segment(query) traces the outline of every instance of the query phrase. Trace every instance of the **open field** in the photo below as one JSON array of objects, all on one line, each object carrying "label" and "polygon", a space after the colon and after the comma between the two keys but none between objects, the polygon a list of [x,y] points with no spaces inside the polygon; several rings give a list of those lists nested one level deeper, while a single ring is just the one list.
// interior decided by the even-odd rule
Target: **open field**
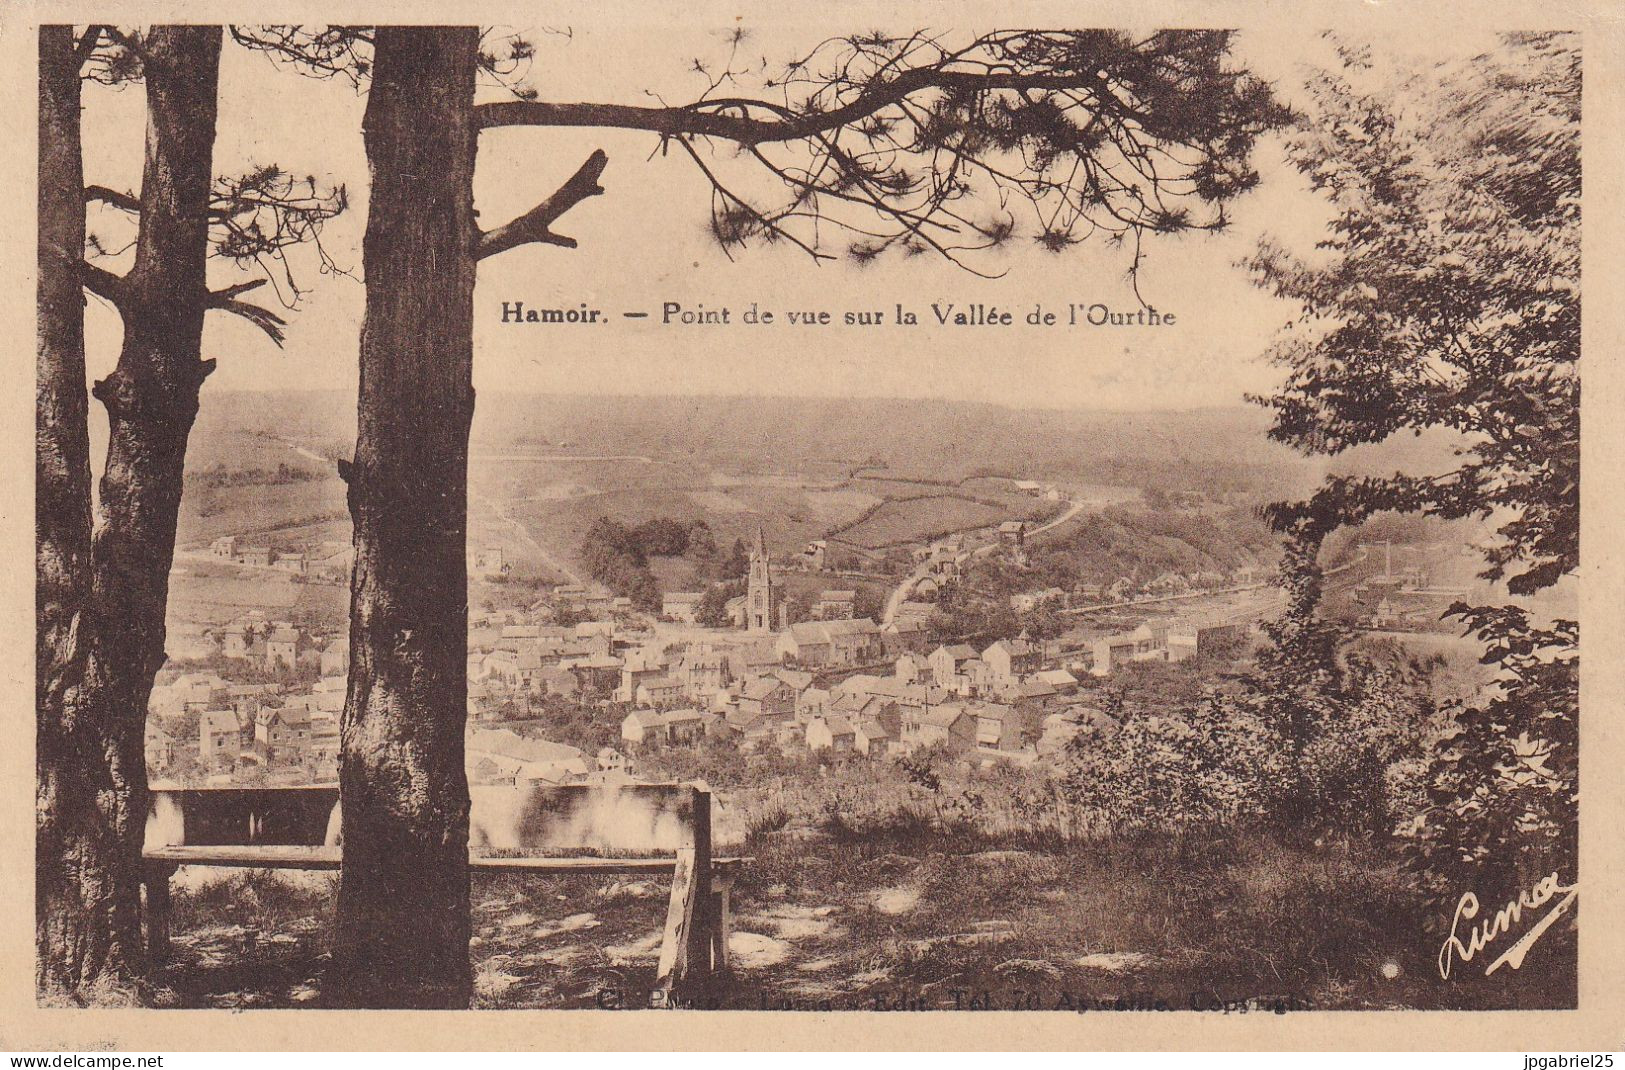
[{"label": "open field", "polygon": [[[591,522],[603,515],[632,526],[660,516],[686,523],[705,520],[724,551],[737,537],[752,541],[760,525],[775,556],[782,561],[814,539],[829,536],[858,548],[877,549],[910,544],[935,533],[975,529],[1052,510],[1053,504],[1010,492],[959,493],[911,483],[800,484],[793,475],[743,480],[719,470],[704,470],[699,461],[627,468],[599,475],[591,491],[564,497],[516,495],[512,479],[487,475],[475,479],[476,507],[471,523],[472,537],[507,547],[513,545],[512,533],[490,522],[489,502],[501,501],[508,516],[520,523],[531,537],[573,564]],[[513,548],[514,558],[529,565],[523,544]],[[665,478],[650,481],[646,469],[653,467]],[[586,467],[555,461],[555,467]]]},{"label": "open field", "polygon": [[1012,518],[1006,510],[962,497],[945,495],[888,501],[882,504],[859,523],[840,532],[841,539],[865,548],[877,549],[918,543],[934,535],[986,527]]},{"label": "open field", "polygon": [[318,526],[330,531],[342,527],[347,538],[349,521],[343,482],[336,478],[280,484],[260,484],[205,488],[190,486],[186,490],[176,539],[181,546],[205,544],[222,535],[251,536],[263,542],[282,537],[290,528]]},{"label": "open field", "polygon": [[212,625],[224,623],[249,609],[258,609],[276,618],[298,617],[313,626],[337,626],[347,615],[349,596],[348,584],[297,582],[287,573],[271,569],[243,568],[201,557],[179,558],[170,580],[169,621]]}]

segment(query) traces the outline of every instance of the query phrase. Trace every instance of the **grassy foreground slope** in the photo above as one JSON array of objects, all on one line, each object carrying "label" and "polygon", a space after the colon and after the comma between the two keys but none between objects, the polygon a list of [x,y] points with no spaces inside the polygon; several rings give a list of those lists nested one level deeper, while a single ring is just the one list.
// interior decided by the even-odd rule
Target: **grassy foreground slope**
[{"label": "grassy foreground slope", "polygon": [[[714,1005],[740,1009],[953,1009],[981,999],[994,1009],[1088,1010],[1252,1010],[1472,1007],[1487,999],[1485,990],[1440,984],[1432,959],[1436,948],[1406,930],[1415,913],[1393,859],[1366,842],[1296,847],[1260,839],[1196,838],[1065,846],[1011,837],[969,837],[905,821],[857,830],[825,823],[754,832],[745,848],[756,859],[736,891],[735,978],[713,994]],[[667,888],[653,881],[584,877],[544,880],[492,877],[474,884],[476,1006],[491,1008],[646,1007],[654,975]],[[176,960],[162,975],[176,1006],[277,1007],[317,1005],[335,889],[329,876],[292,884],[263,872],[176,894]],[[1562,956],[1543,946],[1498,998],[1514,993],[1519,1006],[1572,1006],[1573,988],[1529,976]]]}]

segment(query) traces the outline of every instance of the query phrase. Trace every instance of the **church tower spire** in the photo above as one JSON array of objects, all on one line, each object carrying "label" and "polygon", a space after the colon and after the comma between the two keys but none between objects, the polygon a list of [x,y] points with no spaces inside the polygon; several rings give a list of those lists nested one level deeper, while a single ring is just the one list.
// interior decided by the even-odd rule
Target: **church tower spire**
[{"label": "church tower spire", "polygon": [[750,553],[745,615],[747,630],[754,632],[769,632],[774,630],[778,614],[779,596],[773,585],[770,563],[763,527],[758,523],[756,542]]}]

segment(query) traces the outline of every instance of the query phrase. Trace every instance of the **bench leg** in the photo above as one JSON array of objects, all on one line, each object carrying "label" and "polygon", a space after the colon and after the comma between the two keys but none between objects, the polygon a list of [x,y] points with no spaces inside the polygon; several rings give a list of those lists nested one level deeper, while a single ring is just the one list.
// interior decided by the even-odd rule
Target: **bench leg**
[{"label": "bench leg", "polygon": [[713,894],[714,945],[713,952],[714,969],[717,973],[726,975],[731,972],[731,961],[729,949],[729,941],[731,934],[731,876],[719,876],[714,878],[715,890]]},{"label": "bench leg", "polygon": [[678,849],[661,950],[656,985],[658,991],[668,996],[687,982],[690,972],[689,949],[694,925],[702,920],[697,915],[694,849]]},{"label": "bench leg", "polygon": [[149,964],[156,965],[166,962],[170,954],[170,879],[177,867],[169,864],[147,864],[144,873],[146,929],[146,953]]}]

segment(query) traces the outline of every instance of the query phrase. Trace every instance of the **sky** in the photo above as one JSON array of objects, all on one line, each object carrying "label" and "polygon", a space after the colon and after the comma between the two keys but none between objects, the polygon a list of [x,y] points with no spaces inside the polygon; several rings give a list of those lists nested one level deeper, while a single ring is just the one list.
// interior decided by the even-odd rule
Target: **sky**
[{"label": "sky", "polygon": [[[1324,227],[1325,207],[1283,159],[1278,140],[1263,140],[1253,161],[1264,181],[1233,205],[1229,232],[1156,237],[1147,243],[1139,290],[1149,305],[1178,316],[1175,327],[1030,328],[1018,322],[1036,304],[1063,313],[1068,304],[1140,307],[1125,277],[1126,252],[1088,242],[1055,256],[1020,240],[1003,257],[976,262],[1004,276],[985,280],[931,256],[817,264],[793,249],[753,245],[728,259],[706,234],[708,187],[682,154],[660,157],[653,134],[523,128],[482,134],[475,193],[483,227],[496,226],[550,194],[597,147],[609,153],[603,195],[583,201],[555,226],[581,243],[575,251],[531,244],[481,262],[476,296],[475,389],[577,394],[844,395],[969,399],[1040,408],[1173,409],[1241,403],[1246,392],[1268,390],[1279,375],[1262,354],[1294,309],[1256,288],[1237,265],[1266,233],[1296,249],[1309,249]],[[282,351],[235,316],[210,313],[203,354],[220,363],[206,390],[355,389],[357,344],[363,303],[360,242],[365,220],[366,161],[360,132],[364,98],[345,82],[311,80],[226,42],[214,169],[222,175],[266,161],[349,188],[355,208],[329,224],[324,239],[331,256],[357,276],[321,275],[313,257],[295,253],[296,272],[305,291]],[[524,30],[539,51],[529,78],[543,99],[641,103],[692,99],[704,87],[691,62],[726,58],[729,26],[575,26]],[[85,117],[86,181],[134,189],[140,177],[142,90],[89,86]],[[793,327],[783,323],[785,310],[892,310],[900,301],[929,323],[929,304],[991,304],[1017,312],[1018,326],[1005,329]],[[1299,99],[1302,62],[1328,54],[1317,34],[1282,21],[1269,30],[1238,33],[1235,60],[1272,81],[1286,100]],[[781,313],[776,327],[661,326],[660,309],[665,302],[742,311],[753,303]],[[608,327],[514,326],[500,323],[502,303],[516,300],[532,307],[595,307],[611,313]],[[828,35],[830,27],[749,26],[744,48],[780,62]],[[1387,39],[1378,46],[1422,60],[1466,54],[1489,44],[1479,33]],[[92,374],[105,374],[116,358],[119,324],[112,310],[93,298],[87,319]],[[217,261],[211,283],[219,287],[245,278]],[[97,212],[91,228],[113,238],[120,223]],[[622,310],[649,311],[647,321],[621,320]],[[268,286],[252,296],[274,302]]]}]

